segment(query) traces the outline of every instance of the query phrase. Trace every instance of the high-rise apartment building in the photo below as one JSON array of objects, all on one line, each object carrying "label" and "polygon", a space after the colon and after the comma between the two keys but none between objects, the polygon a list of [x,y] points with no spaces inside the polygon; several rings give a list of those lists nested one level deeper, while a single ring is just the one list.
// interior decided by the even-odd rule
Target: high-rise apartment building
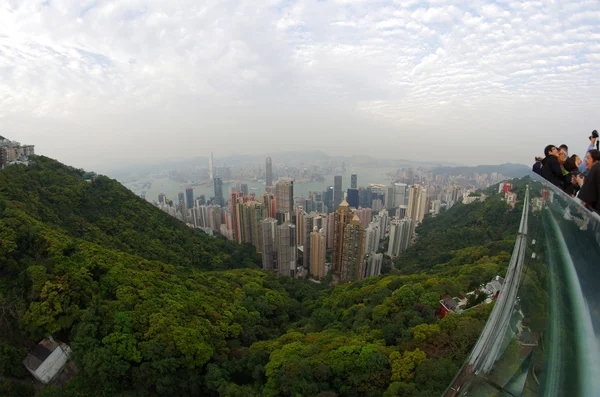
[{"label": "high-rise apartment building", "polygon": [[[341,269],[341,261],[344,237],[344,226],[350,223],[354,216],[354,215],[345,199],[333,214],[333,221],[331,226],[332,234],[331,232],[332,242],[332,261],[334,270],[339,273]],[[328,236],[329,238],[329,231]]]},{"label": "high-rise apartment building", "polygon": [[370,208],[360,208],[356,210],[355,209],[354,214],[357,215],[360,220],[363,227],[363,228],[367,228],[368,226],[371,221],[372,215],[372,209]]},{"label": "high-rise apartment building", "polygon": [[441,210],[441,201],[439,200],[434,200],[432,201],[431,210],[432,216],[438,216]]},{"label": "high-rise apartment building", "polygon": [[387,255],[391,257],[397,257],[400,253],[405,251],[408,247],[413,234],[412,220],[408,218],[402,219],[395,219],[391,221],[390,228],[390,235]]},{"label": "high-rise apartment building", "polygon": [[186,187],[185,191],[186,203],[187,209],[190,209],[194,207],[194,199],[193,188],[191,187]]},{"label": "high-rise apartment building", "polygon": [[326,274],[325,269],[326,247],[326,238],[323,232],[315,230],[309,234],[310,236],[310,276],[314,278],[318,278],[320,279],[324,278]]},{"label": "high-rise apartment building", "polygon": [[385,236],[385,232],[386,234],[389,224],[389,214],[387,210],[383,209],[379,211],[378,215],[380,222],[381,234],[381,238],[382,240]]},{"label": "high-rise apartment building", "polygon": [[275,218],[276,216],[276,203],[275,196],[273,193],[265,192],[261,197],[262,202],[265,208],[265,218]]},{"label": "high-rise apartment building", "polygon": [[419,223],[423,221],[424,216],[426,212],[427,196],[427,190],[422,186],[418,184],[410,186],[409,197],[407,215],[410,219]]},{"label": "high-rise apartment building", "polygon": [[[304,237],[302,241],[303,243],[303,267],[308,270],[310,266],[311,250],[311,234],[314,229],[319,230],[325,227],[326,230],[326,219],[324,223],[324,214],[320,214],[314,211],[310,213],[303,216],[303,221]],[[298,240],[299,244],[302,240]],[[325,233],[322,234],[325,236]]]},{"label": "high-rise apartment building", "polygon": [[278,242],[277,237],[277,220],[273,218],[266,218],[260,222],[262,234],[262,245],[261,249],[262,253],[262,262],[263,270],[278,270],[277,265],[277,246]]},{"label": "high-rise apartment building", "polygon": [[305,239],[305,234],[309,234],[311,229],[305,230],[305,222],[304,222],[306,215],[307,215],[302,207],[297,207],[296,212],[295,220],[296,230],[297,236],[296,237],[298,245],[304,245]]},{"label": "high-rise apartment building", "polygon": [[394,191],[393,206],[396,207],[402,206],[407,204],[406,201],[406,195],[407,185],[403,183],[394,183]]},{"label": "high-rise apartment building", "polygon": [[351,174],[351,184],[350,188],[352,189],[356,189],[358,188],[357,183],[357,174]]},{"label": "high-rise apartment building", "polygon": [[287,222],[278,226],[277,227],[277,262],[278,274],[283,276],[295,278],[296,273],[297,246],[295,225]]},{"label": "high-rise apartment building", "polygon": [[286,222],[286,217],[290,221],[294,205],[293,180],[278,180],[275,185],[276,209],[276,217],[280,224]]},{"label": "high-rise apartment building", "polygon": [[342,176],[338,175],[334,176],[334,180],[333,203],[334,208],[338,208],[343,199],[342,180]]},{"label": "high-rise apartment building", "polygon": [[273,186],[272,162],[272,160],[270,156],[266,156],[266,160],[265,179],[265,186],[268,188]]},{"label": "high-rise apartment building", "polygon": [[334,214],[333,241],[333,251],[332,256],[333,268],[339,276],[341,282],[360,280],[362,276],[362,267],[364,258],[365,240],[365,230],[362,226],[359,218],[351,210],[347,202],[344,199]]},{"label": "high-rise apartment building", "polygon": [[230,197],[230,201],[232,218],[232,222],[233,238],[235,242],[242,243],[241,221],[241,214],[243,203],[243,197],[241,192],[233,192]]},{"label": "high-rise apartment building", "polygon": [[365,245],[365,253],[368,254],[373,252],[377,252],[379,247],[379,243],[381,239],[381,232],[380,223],[378,219],[371,222],[366,230]]},{"label": "high-rise apartment building", "polygon": [[363,272],[365,240],[365,231],[358,218],[355,214],[351,221],[343,226],[343,241],[340,260],[340,282],[348,282],[361,280],[363,276]]},{"label": "high-rise apartment building", "polygon": [[381,274],[381,269],[383,262],[383,254],[379,253],[379,254],[375,253],[371,253],[366,256],[365,263],[365,267],[363,275],[363,278],[377,276]]}]

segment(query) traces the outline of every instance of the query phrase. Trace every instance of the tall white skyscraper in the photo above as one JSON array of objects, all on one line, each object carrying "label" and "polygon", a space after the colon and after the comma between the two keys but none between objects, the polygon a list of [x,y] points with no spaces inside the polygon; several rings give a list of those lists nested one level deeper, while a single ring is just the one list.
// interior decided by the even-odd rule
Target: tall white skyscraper
[{"label": "tall white skyscraper", "polygon": [[212,151],[209,160],[209,177],[211,181],[212,181],[215,175],[214,174],[214,163],[213,154]]},{"label": "tall white skyscraper", "polygon": [[397,207],[405,205],[407,185],[403,183],[394,183],[394,207]]},{"label": "tall white skyscraper", "polygon": [[379,220],[373,220],[369,225],[366,230],[365,253],[368,254],[372,252],[377,252],[379,245],[381,235],[380,224]]},{"label": "tall white skyscraper", "polygon": [[427,190],[422,186],[418,184],[410,186],[409,197],[407,215],[410,219],[419,223],[423,221],[424,216],[427,209]]},{"label": "tall white skyscraper", "polygon": [[363,278],[381,275],[381,269],[383,261],[383,254],[371,253],[366,257],[365,262],[366,266],[364,268],[365,272]]},{"label": "tall white skyscraper", "polygon": [[403,219],[395,219],[391,221],[390,228],[390,234],[388,250],[387,254],[391,257],[397,257],[399,254],[407,249],[411,239],[413,230],[412,227],[412,222],[408,217]]}]

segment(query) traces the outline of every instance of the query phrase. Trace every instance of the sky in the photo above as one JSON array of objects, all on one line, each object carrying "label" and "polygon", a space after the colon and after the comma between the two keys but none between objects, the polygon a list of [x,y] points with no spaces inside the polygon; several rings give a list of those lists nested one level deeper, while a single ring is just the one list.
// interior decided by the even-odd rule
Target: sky
[{"label": "sky", "polygon": [[591,130],[600,128],[600,3],[596,1],[470,1],[286,0],[244,1],[216,0],[34,1],[11,0],[0,2],[0,136],[37,146],[35,151],[76,167],[105,169],[122,165],[217,154],[272,154],[293,150],[318,150],[334,155],[369,155],[374,157],[454,162],[468,165],[513,162],[529,164],[546,144],[568,144],[572,153],[584,152]]}]

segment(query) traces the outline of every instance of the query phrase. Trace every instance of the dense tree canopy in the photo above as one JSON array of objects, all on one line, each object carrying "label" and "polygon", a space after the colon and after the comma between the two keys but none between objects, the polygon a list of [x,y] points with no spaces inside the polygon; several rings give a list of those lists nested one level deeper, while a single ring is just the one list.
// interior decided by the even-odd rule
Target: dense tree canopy
[{"label": "dense tree canopy", "polygon": [[[32,166],[12,166],[0,172],[0,394],[31,395],[34,391],[22,381],[27,375],[20,363],[29,348],[49,334],[70,344],[79,373],[63,390],[55,386],[44,387],[40,396],[132,396],[136,395],[281,396],[429,396],[441,393],[454,376],[477,339],[492,305],[480,306],[461,315],[450,315],[441,320],[436,316],[441,295],[454,294],[490,279],[505,267],[510,253],[514,212],[497,199],[469,208],[459,205],[435,219],[428,220],[419,228],[420,242],[412,250],[416,259],[401,258],[400,272],[333,287],[308,281],[280,278],[256,269],[257,258],[252,249],[217,239],[191,229],[137,197],[116,182],[102,176],[92,183],[83,182],[81,172],[40,156]],[[445,240],[451,235],[445,229],[453,225],[470,229],[472,236],[453,247]],[[420,245],[427,238],[443,247],[429,252]],[[420,272],[408,272],[409,265]]]}]

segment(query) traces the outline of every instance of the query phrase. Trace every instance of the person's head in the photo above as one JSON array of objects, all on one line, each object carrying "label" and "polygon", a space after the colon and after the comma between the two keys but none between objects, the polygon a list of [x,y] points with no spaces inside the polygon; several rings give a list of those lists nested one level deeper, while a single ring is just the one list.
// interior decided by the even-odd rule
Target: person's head
[{"label": "person's head", "polygon": [[580,157],[578,155],[574,154],[569,158],[573,159],[573,160],[577,167],[579,167],[580,164],[581,166],[582,161]]},{"label": "person's head", "polygon": [[554,156],[558,156],[558,150],[555,145],[549,145],[544,149],[544,153],[546,157],[550,156],[550,155]]},{"label": "person's head", "polygon": [[535,162],[541,162],[543,160],[542,157],[538,156],[535,157]]},{"label": "person's head", "polygon": [[593,149],[595,150],[590,150],[587,155],[585,160],[586,164],[586,169],[589,170],[593,167],[593,165],[600,161],[600,151]]},{"label": "person's head", "polygon": [[560,164],[563,165],[565,161],[566,161],[568,156],[566,151],[564,149],[560,149],[558,155],[558,159]]},{"label": "person's head", "polygon": [[568,156],[568,146],[565,144],[563,144],[559,146],[559,151],[564,150]]},{"label": "person's head", "polygon": [[563,165],[564,169],[569,172],[576,170],[578,166],[577,165],[574,156],[567,158]]}]

